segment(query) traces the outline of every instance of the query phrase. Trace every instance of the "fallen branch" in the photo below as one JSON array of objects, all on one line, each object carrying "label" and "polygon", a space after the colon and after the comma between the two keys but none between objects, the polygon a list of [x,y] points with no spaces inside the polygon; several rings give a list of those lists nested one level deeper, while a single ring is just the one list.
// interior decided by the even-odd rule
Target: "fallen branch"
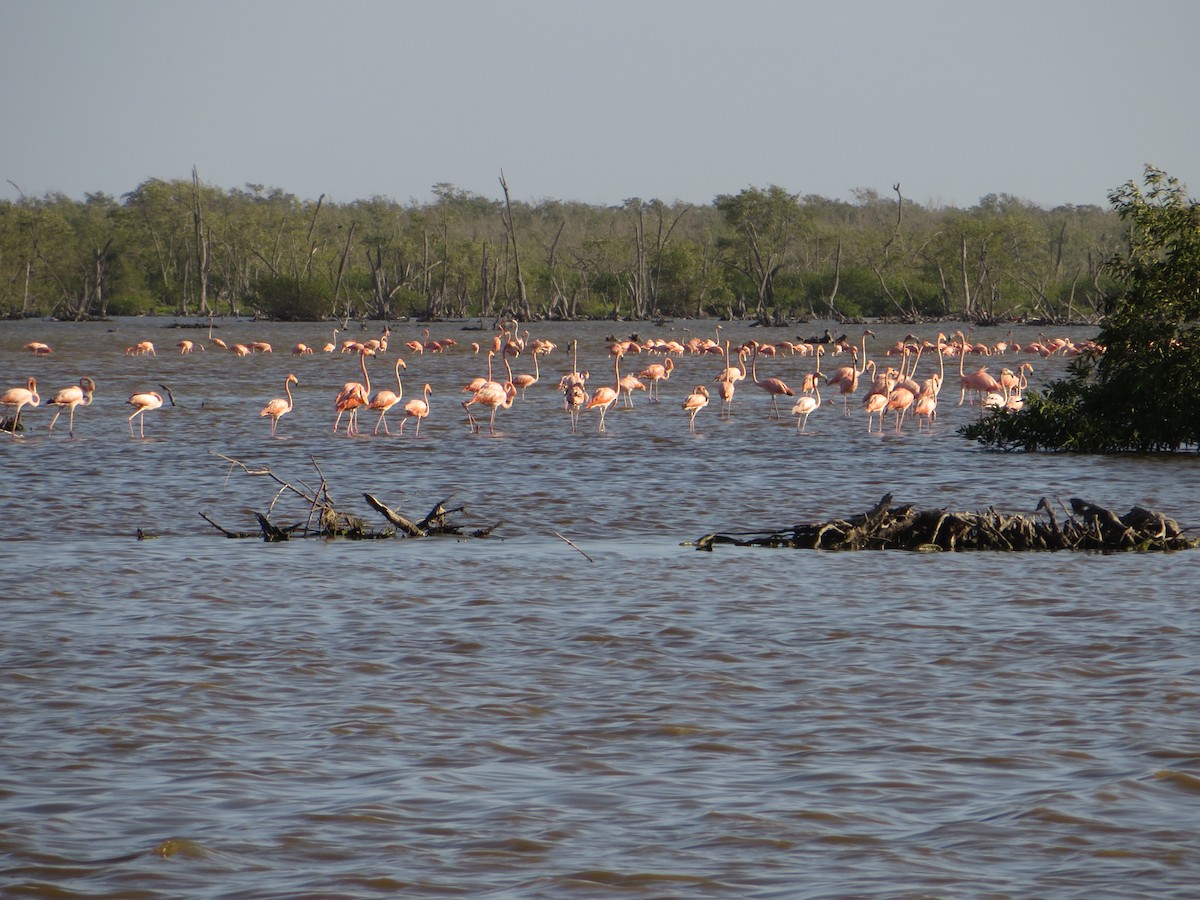
[{"label": "fallen branch", "polygon": [[573,542],[558,532],[554,532],[555,536],[566,543],[582,555],[590,562],[594,562],[593,559]]},{"label": "fallen branch", "polygon": [[427,535],[427,530],[391,509],[369,493],[364,493],[363,496],[370,506],[379,512],[392,524],[403,531],[409,536],[418,537]]},{"label": "fallen branch", "polygon": [[199,515],[215,528],[224,534],[228,538],[248,538],[258,536],[259,532],[237,532],[226,529],[204,513],[200,511]]}]

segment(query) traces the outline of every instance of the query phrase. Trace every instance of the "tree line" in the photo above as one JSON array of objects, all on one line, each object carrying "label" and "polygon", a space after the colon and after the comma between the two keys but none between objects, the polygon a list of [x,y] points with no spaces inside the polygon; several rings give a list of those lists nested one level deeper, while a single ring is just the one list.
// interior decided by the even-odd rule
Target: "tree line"
[{"label": "tree line", "polygon": [[228,190],[203,183],[194,169],[190,180],[147,180],[119,199],[95,192],[78,201],[59,194],[29,197],[0,202],[0,317],[50,316],[73,320],[142,314],[259,316],[278,320],[516,317],[522,320],[597,318],[657,319],[711,316],[776,324],[807,318],[887,317],[912,320],[951,317],[980,322],[1033,318],[1050,322],[1095,321],[1103,315],[1111,284],[1104,263],[1129,240],[1116,213],[1096,206],[1041,207],[1008,195],[987,195],[971,208],[936,208],[911,201],[896,184],[891,196],[862,188],[850,202],[797,194],[773,185],[719,195],[707,206],[631,198],[614,207],[555,200],[513,201],[502,173],[499,202],[445,183],[433,185],[431,201],[400,203],[381,196],[345,203],[301,199],[280,189],[251,184]]}]

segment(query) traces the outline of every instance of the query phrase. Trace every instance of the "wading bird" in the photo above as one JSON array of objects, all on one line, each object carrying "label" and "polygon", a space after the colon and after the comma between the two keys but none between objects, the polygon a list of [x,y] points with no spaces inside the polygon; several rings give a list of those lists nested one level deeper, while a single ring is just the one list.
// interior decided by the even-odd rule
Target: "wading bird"
[{"label": "wading bird", "polygon": [[91,404],[93,395],[96,388],[95,383],[89,376],[83,376],[78,385],[69,386],[61,390],[46,405],[53,405],[58,407],[50,423],[48,431],[52,432],[54,425],[64,408],[68,410],[69,416],[69,435],[73,436],[73,415],[76,406],[81,405],[87,406]]},{"label": "wading bird", "polygon": [[771,377],[759,380],[756,373],[756,361],[761,348],[756,340],[753,344],[753,351],[751,369],[751,377],[755,385],[766,391],[770,395],[774,419],[779,417],[779,412],[776,399],[781,396],[794,396],[794,392],[781,378]]},{"label": "wading bird", "polygon": [[359,409],[369,403],[370,391],[370,383],[365,362],[366,354],[365,350],[360,353],[360,364],[363,375],[363,382],[346,382],[335,397],[334,404],[338,414],[335,420],[333,431],[337,432],[341,417],[344,413],[348,415],[347,435],[357,433],[357,414]]},{"label": "wading bird", "polygon": [[821,400],[819,390],[819,379],[810,375],[805,380],[805,392],[798,397],[792,408],[792,413],[797,416],[797,431],[806,433],[807,420],[810,414],[821,406]]},{"label": "wading bird", "polygon": [[378,391],[368,404],[368,408],[372,410],[379,410],[380,414],[372,434],[377,434],[381,423],[384,428],[385,434],[390,434],[385,418],[388,411],[401,401],[403,394],[403,389],[400,374],[400,368],[407,368],[402,358],[397,357],[395,368],[395,375],[397,383],[397,391],[382,389]]},{"label": "wading bird", "polygon": [[428,400],[432,392],[431,386],[427,382],[423,389],[423,398],[411,399],[404,407],[406,416],[401,422],[399,431],[402,435],[405,423],[411,418],[415,418],[417,422],[414,437],[419,436],[420,422],[429,415],[430,408]]},{"label": "wading bird", "polygon": [[619,364],[624,352],[614,352],[613,356],[614,362],[614,387],[602,386],[597,388],[586,405],[586,409],[598,409],[600,414],[598,428],[598,433],[606,432],[605,419],[605,414],[616,402],[619,396],[620,388],[620,379]]},{"label": "wading bird", "polygon": [[298,378],[293,374],[289,373],[285,379],[285,387],[286,399],[282,398],[273,399],[261,410],[259,417],[271,417],[270,435],[275,437],[278,421],[282,416],[292,411],[294,406],[290,385],[294,383],[298,385]]},{"label": "wading bird", "polygon": [[689,425],[691,433],[695,433],[695,417],[699,411],[709,404],[709,391],[704,385],[697,385],[692,393],[686,397],[682,404],[682,408],[689,413],[690,420]]},{"label": "wading bird", "polygon": [[11,388],[0,396],[0,404],[15,407],[15,411],[11,423],[11,433],[15,439],[20,426],[19,417],[22,408],[27,405],[33,407],[40,405],[40,397],[37,391],[35,378],[29,376],[26,388]]},{"label": "wading bird", "polygon": [[134,411],[129,418],[130,435],[133,436],[133,429],[132,422],[133,418],[139,416],[139,436],[144,438],[144,414],[148,411],[160,408],[163,404],[163,397],[156,392],[143,392],[132,395],[125,403],[134,407]]},{"label": "wading bird", "polygon": [[501,385],[496,382],[489,381],[482,386],[472,397],[461,403],[467,412],[470,426],[477,433],[480,429],[472,414],[469,407],[476,403],[489,407],[491,411],[489,422],[489,433],[494,434],[494,425],[497,409],[510,409],[517,395],[516,387],[510,380]]},{"label": "wading bird", "polygon": [[646,366],[642,371],[638,373],[637,378],[644,378],[650,382],[648,390],[648,400],[656,403],[659,399],[659,381],[669,379],[675,365],[672,357],[667,357],[662,364],[653,363]]}]

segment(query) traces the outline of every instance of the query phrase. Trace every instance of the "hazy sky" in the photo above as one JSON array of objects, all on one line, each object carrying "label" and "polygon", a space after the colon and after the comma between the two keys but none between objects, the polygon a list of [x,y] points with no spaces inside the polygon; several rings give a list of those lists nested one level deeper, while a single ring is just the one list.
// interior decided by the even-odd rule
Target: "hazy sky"
[{"label": "hazy sky", "polygon": [[418,0],[102,0],[0,0],[0,197],[58,192],[80,200],[89,191],[121,196],[149,178],[190,178],[193,165],[204,182],[226,190],[255,184],[340,203],[377,196],[424,203],[438,182],[497,199],[502,170],[516,200],[562,199],[609,205],[634,196],[708,204],[719,194],[776,184],[790,192],[851,200],[859,187],[891,195],[894,182],[919,203],[967,207],[988,193],[1008,193],[1047,207],[1064,203],[1107,205],[1106,193],[1155,164],[1200,192],[1200,4],[1194,0],[659,0]]}]

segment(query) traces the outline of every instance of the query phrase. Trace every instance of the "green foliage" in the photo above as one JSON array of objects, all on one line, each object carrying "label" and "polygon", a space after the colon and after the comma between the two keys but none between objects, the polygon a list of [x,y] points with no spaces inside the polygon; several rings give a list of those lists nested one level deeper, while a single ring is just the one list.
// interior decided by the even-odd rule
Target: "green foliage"
[{"label": "green foliage", "polygon": [[151,315],[159,311],[154,296],[144,291],[124,291],[108,299],[107,314],[111,316],[128,316]]},{"label": "green foliage", "polygon": [[255,280],[253,287],[252,301],[258,314],[266,318],[281,321],[320,321],[330,317],[332,310],[332,302],[328,289],[322,284],[309,280],[299,281],[288,276],[276,275],[266,275]]},{"label": "green foliage", "polygon": [[1029,450],[1074,450],[1097,453],[1129,451],[1172,451],[1200,445],[1200,358],[1200,203],[1188,199],[1184,186],[1155,167],[1146,166],[1144,191],[1133,181],[1110,193],[1110,200],[1119,217],[1129,227],[1127,252],[1112,257],[1106,267],[1121,284],[1097,340],[1105,350],[1094,365],[1086,359],[1074,366],[1069,377],[1052,384],[1045,397],[1031,395],[1024,410],[1016,413],[997,412],[963,431],[966,436],[999,448]]}]

